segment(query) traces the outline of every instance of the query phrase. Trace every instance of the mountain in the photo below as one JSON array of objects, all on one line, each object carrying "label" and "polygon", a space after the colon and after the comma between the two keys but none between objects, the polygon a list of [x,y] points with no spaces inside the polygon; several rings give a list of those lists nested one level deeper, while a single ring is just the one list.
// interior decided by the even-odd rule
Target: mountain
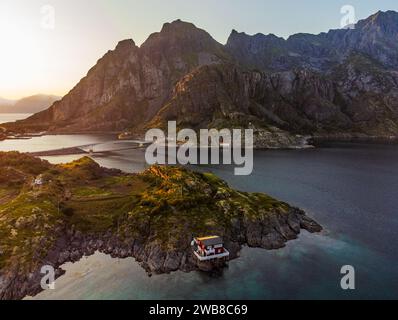
[{"label": "mountain", "polygon": [[269,74],[265,72],[245,70],[236,66],[224,65],[205,66],[188,75],[177,84],[172,99],[160,111],[148,127],[166,127],[166,121],[176,120],[179,128],[189,127],[196,129],[210,127],[220,128],[227,127],[247,127],[249,123],[256,128],[263,128],[275,132],[275,127],[289,132],[310,134],[315,132],[324,135],[342,132],[353,134],[363,134],[389,136],[398,133],[398,116],[396,84],[398,80],[398,74],[391,74],[381,68],[367,72],[356,69],[362,66],[370,69],[374,66],[367,60],[353,55],[346,63],[339,66],[328,78],[309,70],[301,70],[287,71]]},{"label": "mountain", "polygon": [[115,131],[124,132],[124,136],[142,134],[147,128],[164,126],[167,120],[176,120],[180,127],[204,128],[211,127],[251,127],[256,131],[257,146],[264,147],[286,146],[301,144],[301,135],[313,135],[327,137],[383,137],[398,136],[398,12],[389,11],[377,13],[358,22],[354,29],[333,30],[318,35],[296,34],[286,40],[273,35],[258,34],[251,36],[233,30],[226,45],[219,44],[205,31],[180,20],[165,24],[160,32],[152,34],[139,48],[132,40],[121,41],[113,51],[109,51],[63,99],[54,103],[49,109],[39,113],[26,120],[4,126],[10,131],[91,132]]},{"label": "mountain", "polygon": [[189,23],[178,20],[170,24],[165,24],[160,32],[152,34],[140,48],[136,46],[133,40],[121,41],[114,50],[107,52],[70,93],[65,96],[61,101],[57,101],[50,109],[36,115],[22,123],[29,130],[36,129],[68,132],[75,131],[118,131],[133,127],[151,119],[163,105],[170,98],[174,84],[184,75],[200,66],[219,62],[227,58],[223,50],[223,46],[218,43],[206,32]]},{"label": "mountain", "polygon": [[322,72],[326,71],[345,60],[354,52],[362,54],[371,58],[386,67],[396,69],[398,65],[398,13],[394,11],[381,12],[381,11],[366,19],[359,21],[353,29],[332,30],[318,35],[306,34],[297,34],[290,37],[286,40],[272,35],[257,34],[252,36],[233,30],[227,42],[226,47],[229,53],[240,63],[245,66],[262,70],[281,71],[291,70],[293,68],[308,68]]},{"label": "mountain", "polygon": [[39,112],[48,108],[56,101],[61,98],[57,96],[40,94],[28,97],[15,101],[10,100],[0,99],[0,113],[35,113]]},{"label": "mountain", "polygon": [[12,106],[15,102],[15,101],[7,99],[1,98],[0,96],[0,106]]}]

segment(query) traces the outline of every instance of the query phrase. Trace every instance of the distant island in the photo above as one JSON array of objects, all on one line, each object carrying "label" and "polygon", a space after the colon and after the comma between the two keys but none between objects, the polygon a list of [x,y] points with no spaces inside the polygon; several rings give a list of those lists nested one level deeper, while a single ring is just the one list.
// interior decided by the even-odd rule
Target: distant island
[{"label": "distant island", "polygon": [[104,169],[88,157],[63,165],[52,165],[47,162],[31,156],[15,152],[2,153],[0,159],[0,299],[21,299],[28,295],[40,293],[41,265],[53,265],[58,277],[64,272],[58,267],[67,262],[75,262],[98,251],[120,258],[133,257],[150,273],[166,273],[178,270],[187,272],[197,270],[211,271],[220,267],[213,263],[200,262],[195,258],[191,246],[193,237],[211,234],[216,234],[223,238],[231,259],[237,258],[242,245],[267,249],[277,249],[283,247],[288,240],[296,239],[302,228],[312,232],[319,232],[323,229],[302,211],[261,193],[248,193],[234,190],[213,174],[199,173],[178,167],[154,166],[139,174],[127,174],[115,169]]},{"label": "distant island", "polygon": [[39,94],[35,95],[16,100],[9,100],[0,98],[0,113],[19,113],[32,114],[37,113],[44,110],[48,108],[56,101],[60,100],[62,98],[58,96],[50,95]]}]

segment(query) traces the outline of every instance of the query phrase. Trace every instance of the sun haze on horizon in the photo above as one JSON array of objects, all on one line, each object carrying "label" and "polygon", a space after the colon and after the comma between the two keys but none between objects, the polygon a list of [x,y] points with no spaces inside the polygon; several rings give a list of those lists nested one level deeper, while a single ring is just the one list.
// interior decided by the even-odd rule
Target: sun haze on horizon
[{"label": "sun haze on horizon", "polygon": [[[112,50],[120,40],[131,38],[140,46],[152,32],[158,32],[164,23],[180,19],[191,22],[210,33],[218,42],[225,43],[232,29],[252,34],[259,33],[271,33],[285,37],[298,32],[317,33],[339,27],[341,17],[340,8],[346,4],[345,0],[333,0],[323,3],[313,0],[294,1],[290,0],[269,1],[253,0],[249,4],[242,0],[221,0],[216,2],[209,0],[198,2],[187,0],[171,0],[167,2],[160,0],[122,0],[115,2],[107,0],[64,1],[60,0],[2,0],[0,4],[0,37],[2,45],[0,52],[0,98],[16,99],[40,93],[63,96],[76,85],[88,71],[108,50]],[[379,10],[398,10],[397,0],[368,1],[352,0],[350,4],[355,7],[358,19],[362,19]]]}]

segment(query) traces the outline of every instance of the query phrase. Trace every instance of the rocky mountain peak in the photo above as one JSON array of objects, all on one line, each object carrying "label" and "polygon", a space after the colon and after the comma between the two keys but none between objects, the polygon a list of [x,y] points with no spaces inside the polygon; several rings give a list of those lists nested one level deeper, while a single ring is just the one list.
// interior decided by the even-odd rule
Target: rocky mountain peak
[{"label": "rocky mountain peak", "polygon": [[176,74],[180,76],[198,66],[215,63],[228,58],[224,47],[214,39],[210,34],[190,23],[179,20],[169,23],[165,23],[161,31],[153,34],[142,44],[141,48],[143,55],[147,56],[155,65],[169,68],[169,73]]},{"label": "rocky mountain peak", "polygon": [[248,123],[256,123],[258,128],[270,125],[294,133],[330,133],[397,134],[398,130],[398,38],[398,12],[380,12],[358,23],[355,29],[334,30],[316,35],[306,34],[293,35],[286,40],[272,34],[266,35],[259,33],[251,36],[233,29],[225,47],[213,39],[210,34],[190,23],[179,20],[164,24],[160,31],[151,35],[140,48],[130,39],[121,41],[113,51],[109,51],[73,90],[49,109],[17,124],[11,124],[6,128],[21,131],[80,132],[84,131],[99,132],[105,131],[138,132],[144,127],[155,126],[169,119],[176,120],[188,127],[206,127],[210,125],[227,127],[238,124],[244,126]]},{"label": "rocky mountain peak", "polygon": [[165,43],[172,44],[178,42],[183,46],[185,42],[196,43],[194,42],[213,43],[211,44],[218,43],[207,32],[201,29],[196,27],[194,24],[182,21],[183,20],[176,20],[172,22],[164,24],[160,32],[155,33],[151,34],[147,40],[143,43],[142,48],[151,48]]},{"label": "rocky mountain peak", "polygon": [[133,39],[127,39],[119,42],[116,47],[115,50],[122,51],[128,50],[133,48],[137,48],[137,47]]},{"label": "rocky mountain peak", "polygon": [[183,21],[180,19],[178,19],[170,23],[165,23],[162,28],[161,33],[169,33],[182,32],[186,32],[200,30],[200,29],[196,27],[193,23]]},{"label": "rocky mountain peak", "polygon": [[227,41],[227,46],[239,46],[243,44],[248,42],[267,41],[275,39],[280,39],[277,37],[273,34],[265,35],[261,33],[258,33],[254,35],[249,35],[244,32],[239,32],[234,29],[231,33]]},{"label": "rocky mountain peak", "polygon": [[240,37],[244,37],[249,36],[244,32],[240,32],[235,29],[234,28],[231,32],[231,33],[227,41],[228,42]]},{"label": "rocky mountain peak", "polygon": [[271,46],[283,46],[285,42],[284,39],[273,34],[269,34],[267,35],[260,33],[253,35],[249,35],[244,32],[238,32],[235,30],[233,30],[230,35],[227,42],[226,47],[232,50],[240,50],[245,49],[252,52],[257,52]]},{"label": "rocky mountain peak", "polygon": [[397,37],[398,33],[398,13],[394,11],[388,11],[384,12],[380,11],[366,19],[362,20],[357,23],[356,27],[362,30],[368,31],[377,31],[381,32],[386,35],[393,36]]}]

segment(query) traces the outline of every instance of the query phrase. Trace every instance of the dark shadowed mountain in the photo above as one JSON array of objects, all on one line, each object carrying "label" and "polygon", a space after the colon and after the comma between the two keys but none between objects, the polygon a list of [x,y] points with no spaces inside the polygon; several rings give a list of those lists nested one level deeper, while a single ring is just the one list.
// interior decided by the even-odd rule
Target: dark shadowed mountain
[{"label": "dark shadowed mountain", "polygon": [[280,71],[290,70],[295,67],[308,68],[322,72],[326,72],[336,65],[346,60],[354,51],[373,59],[387,68],[397,69],[398,63],[398,13],[393,11],[377,13],[364,20],[359,21],[354,29],[345,29],[333,30],[318,35],[306,34],[296,34],[285,40],[274,35],[267,35],[259,34],[252,36],[234,30],[231,34],[226,45],[227,50],[235,57],[238,62],[247,67],[263,70]]},{"label": "dark shadowed mountain", "polygon": [[362,136],[398,136],[398,12],[380,12],[358,23],[354,29],[334,30],[317,35],[297,34],[286,40],[275,36],[258,34],[251,36],[233,30],[225,46],[218,43],[206,32],[189,23],[178,20],[164,25],[161,31],[151,35],[140,48],[130,39],[119,43],[114,51],[109,51],[63,99],[54,103],[50,108],[16,124],[7,125],[8,130],[21,131],[47,130],[53,132],[112,131],[138,134],[150,127],[163,127],[168,120],[176,120],[180,127],[204,128],[211,127],[253,127],[263,146],[293,144],[297,136],[304,134],[341,137]]},{"label": "dark shadowed mountain", "polygon": [[36,113],[44,110],[50,107],[53,103],[61,98],[61,97],[50,95],[46,95],[40,94],[20,99],[16,101],[10,100],[0,99],[0,113]]}]

